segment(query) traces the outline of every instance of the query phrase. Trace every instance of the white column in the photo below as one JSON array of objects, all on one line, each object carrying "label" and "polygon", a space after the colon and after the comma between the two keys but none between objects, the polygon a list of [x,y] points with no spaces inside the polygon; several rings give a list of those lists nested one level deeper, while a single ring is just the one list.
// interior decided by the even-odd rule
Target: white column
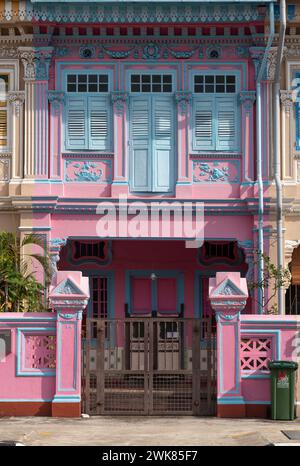
[{"label": "white column", "polygon": [[30,47],[19,47],[20,58],[24,66],[25,96],[25,149],[24,172],[24,178],[44,179],[48,177],[48,95],[47,97],[49,68],[53,47],[34,48]]}]

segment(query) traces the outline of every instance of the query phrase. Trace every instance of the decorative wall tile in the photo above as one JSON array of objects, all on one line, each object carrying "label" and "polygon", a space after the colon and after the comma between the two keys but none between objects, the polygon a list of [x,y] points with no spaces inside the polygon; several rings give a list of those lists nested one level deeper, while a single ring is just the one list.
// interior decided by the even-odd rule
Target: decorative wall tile
[{"label": "decorative wall tile", "polygon": [[193,161],[193,179],[194,183],[240,183],[240,161],[238,160],[231,161],[226,160],[222,160],[214,161],[209,160],[207,161]]},{"label": "decorative wall tile", "polygon": [[112,161],[103,159],[76,160],[67,159],[65,162],[65,182],[82,182],[87,183],[91,182],[96,183],[104,183],[104,184],[112,182]]}]

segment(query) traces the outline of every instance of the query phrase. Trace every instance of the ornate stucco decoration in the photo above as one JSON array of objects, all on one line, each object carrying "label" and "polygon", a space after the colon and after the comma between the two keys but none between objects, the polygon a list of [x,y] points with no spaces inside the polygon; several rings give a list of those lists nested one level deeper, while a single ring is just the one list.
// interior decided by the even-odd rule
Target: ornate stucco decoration
[{"label": "ornate stucco decoration", "polygon": [[240,98],[241,103],[247,112],[251,112],[250,111],[253,107],[256,97],[256,91],[251,91],[245,90],[247,91],[241,91],[239,96]]},{"label": "ornate stucco decoration", "polygon": [[291,262],[292,258],[293,251],[300,245],[300,240],[285,240],[285,252],[286,266]]},{"label": "ornate stucco decoration", "polygon": [[49,77],[49,68],[50,62],[52,57],[53,47],[32,48],[33,47],[19,47],[19,55],[24,67],[24,79],[29,80],[34,80],[47,81]]},{"label": "ornate stucco decoration", "polygon": [[10,170],[11,158],[8,156],[4,156],[0,155],[0,181],[4,181],[6,182],[10,180]]},{"label": "ornate stucco decoration", "polygon": [[60,111],[61,105],[62,104],[65,102],[66,96],[65,92],[61,91],[50,90],[49,92],[48,90],[48,99],[54,110],[57,115]]},{"label": "ornate stucco decoration", "polygon": [[192,98],[192,92],[188,91],[178,91],[174,93],[175,100],[182,114],[186,114],[190,103]]},{"label": "ornate stucco decoration", "polygon": [[65,246],[67,242],[67,238],[54,238],[50,240],[50,256],[51,264],[53,272],[57,272],[57,262],[59,261],[60,257],[60,249],[64,246]]},{"label": "ornate stucco decoration", "polygon": [[126,92],[118,91],[115,91],[111,92],[111,99],[115,112],[120,115],[123,114],[126,108],[127,102],[128,104],[129,94]]},{"label": "ornate stucco decoration", "polygon": [[[264,73],[262,79],[271,81],[274,80],[275,68],[276,65],[277,47],[271,47],[268,53],[267,58],[266,68]],[[265,49],[264,47],[251,47],[249,50],[252,59],[254,63],[255,71],[255,76],[257,80],[259,70],[263,60]]]},{"label": "ornate stucco decoration", "polygon": [[285,113],[289,116],[293,107],[294,104],[293,97],[294,92],[290,90],[281,90],[280,93],[281,104],[283,109]]},{"label": "ornate stucco decoration", "polygon": [[9,91],[8,94],[8,99],[9,103],[13,105],[15,108],[16,116],[19,118],[21,109],[25,101],[25,92],[23,91]]},{"label": "ornate stucco decoration", "polygon": [[[220,4],[208,3],[187,4],[175,3],[171,5],[157,4],[150,2],[141,5],[132,3],[122,2],[121,6],[119,1],[107,5],[100,2],[86,3],[83,9],[81,4],[65,2],[58,2],[53,5],[49,2],[47,6],[43,3],[32,3],[28,1],[25,6],[19,6],[19,10],[17,14],[22,21],[48,21],[62,23],[72,22],[83,23],[93,22],[102,23],[147,23],[151,22],[166,23],[186,22],[190,24],[216,22],[220,23],[237,21],[242,22],[248,22],[260,20],[264,19],[264,14],[253,4],[245,2],[240,2],[233,7],[224,2]],[[4,19],[10,21],[13,13],[12,7],[6,7],[4,14]]]},{"label": "ornate stucco decoration", "polygon": [[19,54],[18,49],[15,47],[11,47],[1,46],[0,49],[0,58],[18,58]]}]

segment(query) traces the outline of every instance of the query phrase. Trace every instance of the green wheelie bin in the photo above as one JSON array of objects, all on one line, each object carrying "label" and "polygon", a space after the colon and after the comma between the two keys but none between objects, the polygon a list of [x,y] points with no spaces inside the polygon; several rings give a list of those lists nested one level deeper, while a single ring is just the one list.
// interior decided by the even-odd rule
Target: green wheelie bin
[{"label": "green wheelie bin", "polygon": [[271,390],[272,394],[271,399],[271,418],[275,420],[293,420],[295,417],[295,372],[298,367],[298,363],[291,361],[270,361],[269,366],[271,373]]}]

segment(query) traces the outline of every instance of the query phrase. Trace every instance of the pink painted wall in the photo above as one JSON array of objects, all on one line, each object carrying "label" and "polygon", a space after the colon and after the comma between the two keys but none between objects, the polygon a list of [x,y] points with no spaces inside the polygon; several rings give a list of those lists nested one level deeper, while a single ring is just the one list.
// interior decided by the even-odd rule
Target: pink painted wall
[{"label": "pink painted wall", "polygon": [[[293,316],[259,315],[252,316],[246,315],[241,315],[241,336],[246,335],[260,337],[272,337],[272,346],[273,354],[272,359],[283,360],[297,360],[297,353],[295,350],[297,346],[296,336],[297,326],[297,319]],[[271,399],[271,389],[269,372],[263,374],[260,370],[255,372],[246,374],[242,372],[242,394],[246,403],[249,402],[266,402],[270,403]],[[250,378],[254,376],[258,378]]]},{"label": "pink painted wall", "polygon": [[0,383],[0,402],[5,402],[10,400],[27,401],[51,401],[55,393],[55,376],[36,376],[24,375],[17,376],[17,362],[20,357],[24,357],[18,346],[17,335],[18,329],[32,329],[33,334],[45,327],[51,328],[54,334],[56,331],[56,315],[51,313],[0,313],[0,331],[11,329],[11,353],[0,361],[0,379],[3,383]]}]

